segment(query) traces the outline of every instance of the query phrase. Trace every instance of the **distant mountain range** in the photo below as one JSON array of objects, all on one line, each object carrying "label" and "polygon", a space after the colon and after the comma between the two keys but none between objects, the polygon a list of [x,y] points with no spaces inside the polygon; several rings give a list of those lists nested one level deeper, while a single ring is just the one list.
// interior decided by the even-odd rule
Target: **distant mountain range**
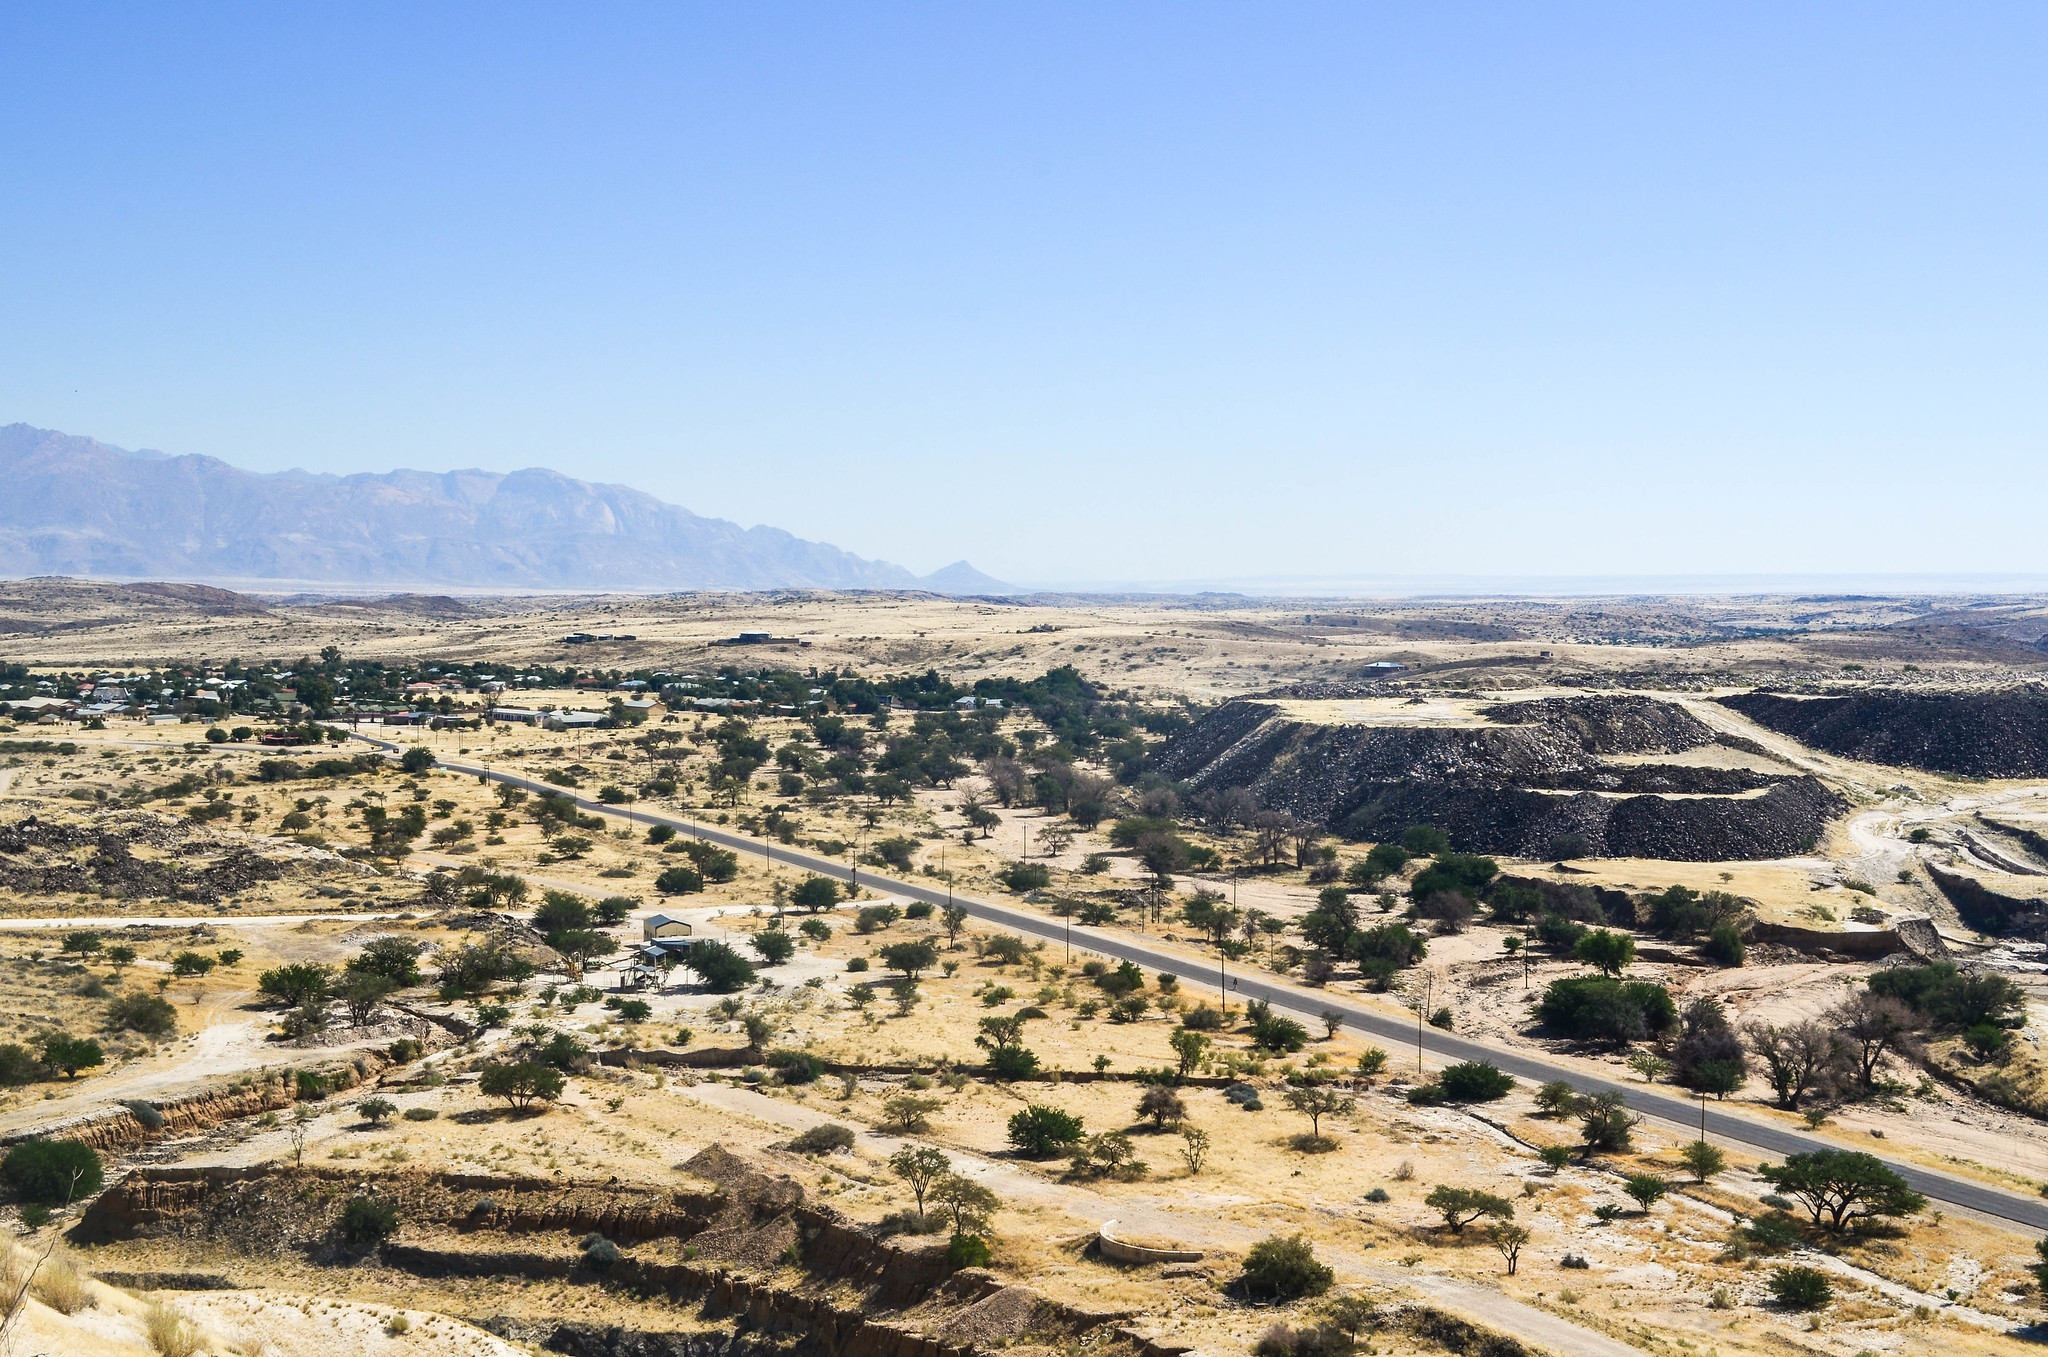
[{"label": "distant mountain range", "polygon": [[472,587],[495,589],[922,589],[951,594],[1013,593],[963,560],[925,577],[773,528],[702,517],[627,487],[585,482],[540,467],[505,474],[473,470],[438,473],[402,470],[378,474],[252,473],[207,456],[136,452],[18,422],[0,430],[0,576],[73,575],[120,579],[212,580],[251,583]]}]

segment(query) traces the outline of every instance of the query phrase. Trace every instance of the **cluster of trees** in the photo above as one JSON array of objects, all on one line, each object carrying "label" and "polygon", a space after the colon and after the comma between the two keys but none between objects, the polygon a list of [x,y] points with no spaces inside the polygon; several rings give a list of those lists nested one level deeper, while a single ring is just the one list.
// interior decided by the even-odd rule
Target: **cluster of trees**
[{"label": "cluster of trees", "polygon": [[[1561,979],[1549,984],[1535,1012],[1545,1026],[1566,1038],[1616,1045],[1654,1041],[1660,1054],[1633,1057],[1630,1065],[1649,1080],[1665,1075],[1693,1091],[1723,1097],[1740,1089],[1755,1071],[1764,1075],[1780,1108],[1797,1111],[1808,1098],[1829,1101],[1876,1092],[1887,1059],[1916,1057],[1927,1034],[1957,1034],[1983,1059],[1994,1058],[2010,1040],[2010,1030],[2023,1021],[2024,995],[2012,981],[1996,976],[1964,976],[1950,963],[1892,968],[1871,974],[1865,988],[1816,1019],[1792,1024],[1748,1023],[1738,1033],[1720,1002],[1702,997],[1680,1011],[1663,985],[1622,978],[1635,953],[1632,938],[1609,930],[1582,930],[1574,947],[1575,956],[1598,973]],[[1652,898],[1652,923],[1675,938],[1728,928],[1729,902],[1675,888]]]},{"label": "cluster of trees", "polygon": [[542,934],[549,946],[568,962],[573,977],[579,977],[592,960],[615,954],[620,949],[617,939],[605,931],[622,923],[638,909],[638,902],[628,896],[612,896],[593,903],[568,891],[552,890],[545,892],[532,918],[533,926]]},{"label": "cluster of trees", "polygon": [[1896,967],[1871,974],[1864,990],[1825,1013],[1820,1020],[1782,1025],[1751,1023],[1743,1035],[1779,1107],[1795,1111],[1808,1100],[1828,1102],[1877,1092],[1886,1060],[1919,1057],[1925,1036],[1958,1035],[1984,1059],[1995,1057],[2010,1041],[2010,1031],[2024,1020],[2024,994],[2012,981],[1995,975],[1964,976],[1949,962],[1922,966]]},{"label": "cluster of trees", "polygon": [[656,878],[656,890],[665,895],[701,892],[707,882],[720,883],[735,879],[739,870],[737,853],[703,840],[669,838],[663,851],[679,853],[689,859],[690,866],[675,865],[664,869]]},{"label": "cluster of trees", "polygon": [[1416,965],[1427,956],[1427,942],[1403,921],[1385,920],[1369,925],[1363,924],[1350,894],[1343,887],[1331,886],[1320,893],[1317,908],[1301,920],[1300,929],[1305,940],[1316,950],[1304,962],[1304,971],[1312,980],[1327,973],[1323,966],[1336,958],[1356,963],[1361,977],[1377,990],[1387,990],[1400,970]]},{"label": "cluster of trees", "polygon": [[[899,1223],[921,1233],[951,1227],[949,1258],[959,1265],[978,1265],[988,1260],[987,1236],[1001,1201],[992,1190],[953,1171],[950,1157],[931,1146],[905,1145],[890,1156],[889,1165],[913,1193],[915,1213]],[[926,1209],[928,1203],[938,1210],[929,1216]]]},{"label": "cluster of trees", "polygon": [[[60,1077],[73,1078],[85,1070],[104,1066],[108,1053],[97,1038],[59,1030],[45,1034],[32,1047],[14,1042],[0,1043],[0,1087],[13,1087]],[[179,1030],[175,1007],[157,994],[130,992],[112,996],[104,1016],[106,1032],[132,1032],[156,1041],[169,1038]],[[65,935],[61,950],[84,957],[102,956],[116,967],[113,978],[118,984],[121,971],[137,959],[136,949],[123,943],[108,947],[99,933],[76,930]],[[228,949],[214,957],[188,950],[170,959],[174,978],[202,977],[220,964],[233,965],[243,959],[240,950]],[[102,998],[108,994],[104,982],[94,979],[83,992]]]}]

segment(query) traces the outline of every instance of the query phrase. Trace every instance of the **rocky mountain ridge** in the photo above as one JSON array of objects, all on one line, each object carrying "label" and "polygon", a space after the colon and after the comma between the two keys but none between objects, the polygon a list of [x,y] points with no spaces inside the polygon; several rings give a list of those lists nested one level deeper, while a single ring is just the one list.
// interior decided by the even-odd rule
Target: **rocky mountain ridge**
[{"label": "rocky mountain ridge", "polygon": [[960,561],[924,580],[899,565],[865,558],[776,529],[704,517],[625,486],[586,482],[540,467],[505,473],[468,470],[439,473],[404,470],[339,476],[301,472],[254,474],[207,456],[132,452],[85,438],[16,423],[0,430],[0,575],[292,582],[398,586],[427,584],[505,589],[928,589],[951,593],[998,593],[1005,587]]}]

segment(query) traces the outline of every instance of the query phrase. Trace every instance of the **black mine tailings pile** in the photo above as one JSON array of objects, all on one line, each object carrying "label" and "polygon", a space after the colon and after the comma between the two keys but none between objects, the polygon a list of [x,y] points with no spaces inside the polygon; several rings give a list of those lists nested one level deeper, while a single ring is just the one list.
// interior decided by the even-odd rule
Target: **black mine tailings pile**
[{"label": "black mine tailings pile", "polygon": [[1528,857],[1548,856],[1554,837],[1582,835],[1590,855],[1697,861],[1764,859],[1800,853],[1847,804],[1813,778],[1652,763],[1608,764],[1610,756],[1676,754],[1714,742],[1713,731],[1679,705],[1639,696],[1587,696],[1505,703],[1483,710],[1483,723],[1438,725],[1330,724],[1290,718],[1275,699],[1344,696],[1321,688],[1232,701],[1172,740],[1160,756],[1160,771],[1204,789],[1247,788],[1263,803],[1361,839],[1384,840],[1419,822],[1441,826],[1460,850]]},{"label": "black mine tailings pile", "polygon": [[2048,690],[2017,688],[1999,692],[1926,694],[1879,690],[1811,698],[1761,691],[1724,697],[1718,701],[1764,726],[1819,749],[1868,762],[1985,777],[2048,777]]}]

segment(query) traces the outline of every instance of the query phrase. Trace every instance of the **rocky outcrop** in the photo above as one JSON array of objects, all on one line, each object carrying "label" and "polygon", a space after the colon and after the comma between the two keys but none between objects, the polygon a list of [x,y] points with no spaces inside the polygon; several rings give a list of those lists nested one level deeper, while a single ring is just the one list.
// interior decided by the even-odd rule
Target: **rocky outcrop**
[{"label": "rocky outcrop", "polygon": [[[298,1098],[292,1070],[270,1075],[253,1077],[142,1105],[154,1112],[139,1111],[135,1103],[112,1105],[62,1120],[44,1123],[0,1136],[0,1147],[38,1138],[78,1140],[104,1153],[115,1153],[153,1142],[198,1134],[226,1122],[292,1107]],[[369,1049],[351,1053],[347,1059],[308,1064],[305,1068],[322,1076],[327,1087],[340,1092],[374,1079],[395,1063],[385,1052]]]},{"label": "rocky outcrop", "polygon": [[1764,726],[1830,752],[1862,761],[1977,776],[2011,778],[2048,776],[2048,691],[2031,686],[1998,692],[1941,694],[1872,690],[1840,695],[1808,697],[1761,691],[1723,697],[1718,701]]},{"label": "rocky outcrop", "polygon": [[1413,824],[1438,825],[1462,851],[1540,858],[1564,835],[1581,838],[1589,855],[1711,861],[1781,857],[1807,849],[1847,804],[1813,778],[1671,764],[1608,764],[1608,756],[1677,753],[1714,742],[1712,730],[1676,704],[1631,695],[1580,697],[1500,704],[1484,709],[1485,723],[1414,726],[1298,720],[1272,699],[1232,701],[1170,741],[1159,757],[1159,770],[1205,791],[1247,788],[1265,805],[1365,840],[1391,839]]},{"label": "rocky outcrop", "polygon": [[1931,863],[1926,866],[1930,877],[1954,906],[1965,925],[1984,933],[2040,938],[2048,935],[2048,900],[2012,896],[1993,891],[1972,877],[1946,871]]},{"label": "rocky outcrop", "polygon": [[1846,930],[1820,930],[1755,920],[1742,930],[1744,942],[1780,945],[1809,955],[1847,957],[1862,960],[1873,960],[1908,950],[1898,931],[1890,929]]},{"label": "rocky outcrop", "polygon": [[567,1240],[596,1232],[625,1244],[665,1238],[690,1241],[709,1276],[722,1267],[770,1267],[796,1254],[810,1270],[856,1284],[884,1304],[911,1305],[952,1274],[943,1248],[876,1236],[830,1208],[806,1203],[801,1184],[714,1145],[682,1167],[716,1186],[713,1191],[536,1178],[406,1172],[373,1175],[354,1168],[308,1168],[277,1164],[255,1166],[143,1167],[132,1172],[94,1199],[74,1233],[79,1242],[100,1243],[138,1237],[174,1237],[269,1250],[318,1251],[329,1242],[335,1222],[349,1197],[367,1192],[394,1203],[409,1226],[452,1232],[476,1243],[460,1249],[408,1244],[386,1259],[395,1265],[479,1275],[566,1276],[581,1266],[580,1256],[507,1247],[513,1239],[555,1234]]}]

